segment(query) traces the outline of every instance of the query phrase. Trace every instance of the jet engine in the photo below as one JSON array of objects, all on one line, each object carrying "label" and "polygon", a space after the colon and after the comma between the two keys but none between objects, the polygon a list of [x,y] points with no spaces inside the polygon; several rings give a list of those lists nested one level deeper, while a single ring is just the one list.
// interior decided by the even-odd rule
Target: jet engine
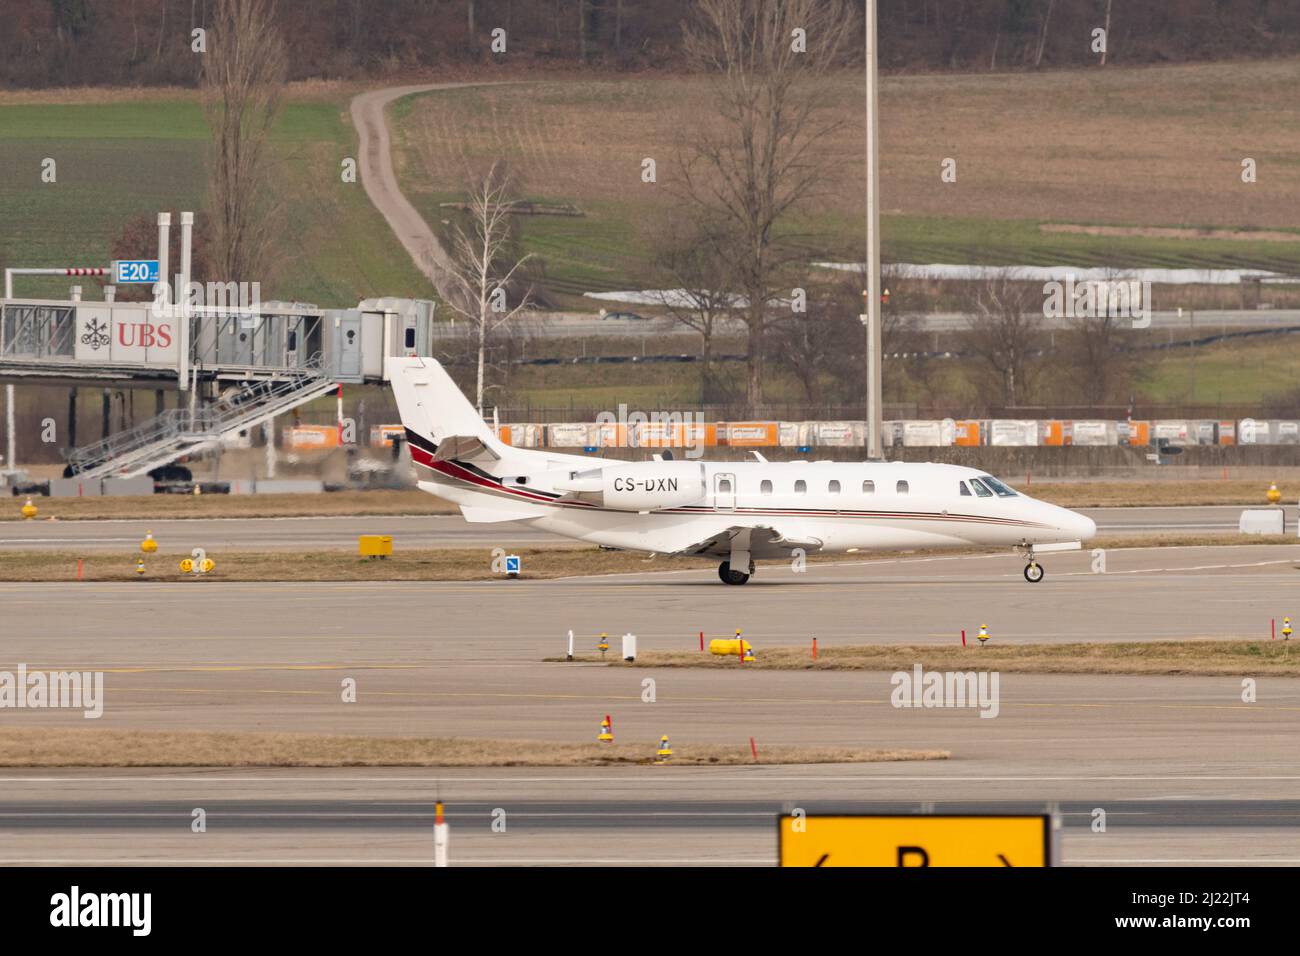
[{"label": "jet engine", "polygon": [[632,463],[579,472],[554,483],[555,490],[577,495],[607,508],[632,512],[656,511],[703,502],[707,493],[703,463],[683,461],[654,461]]}]

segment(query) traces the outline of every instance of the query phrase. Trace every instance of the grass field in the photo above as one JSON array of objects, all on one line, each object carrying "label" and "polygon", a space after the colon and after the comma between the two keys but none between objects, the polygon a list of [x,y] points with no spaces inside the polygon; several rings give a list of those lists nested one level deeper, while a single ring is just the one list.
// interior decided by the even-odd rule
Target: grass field
[{"label": "grass field", "polygon": [[[972,637],[971,646],[858,645],[820,648],[814,662],[810,647],[754,647],[755,661],[741,665],[737,658],[696,652],[650,651],[638,654],[635,662],[612,661],[611,667],[689,667],[788,670],[821,670],[910,671],[916,664],[930,670],[965,670],[974,669],[1026,673],[1300,676],[1300,641],[1207,640],[1041,644],[1000,644],[994,641],[987,646],[978,646]],[[580,659],[590,662],[597,659],[586,655]]]},{"label": "grass field", "polygon": [[[139,213],[202,208],[205,190],[204,157],[208,132],[200,102],[194,92],[168,91],[165,98],[113,96],[100,90],[67,91],[60,97],[0,98],[0,204],[5,216],[0,233],[0,259],[10,266],[102,265],[108,261],[110,243],[126,219]],[[355,136],[347,120],[348,91],[329,88],[289,96],[274,130],[275,156],[274,183],[284,229],[269,281],[263,281],[263,298],[308,301],[325,306],[352,306],[362,297],[378,295],[429,297],[433,292],[365,196],[362,185],[341,182],[340,161],[356,153]],[[67,280],[22,279],[17,294],[66,297]],[[57,182],[41,183],[42,160],[56,160]],[[139,249],[140,256],[152,256],[156,249]]]},{"label": "grass field", "polygon": [[[1134,266],[1300,268],[1300,231],[1290,210],[1300,190],[1300,128],[1290,121],[1300,61],[1279,61],[1004,75],[891,76],[882,83],[882,240],[886,260]],[[641,287],[648,277],[646,229],[663,215],[678,174],[675,161],[699,125],[710,123],[708,80],[674,75],[623,78],[581,78],[419,95],[394,104],[398,173],[409,196],[436,223],[438,202],[456,197],[468,168],[505,156],[530,199],[575,203],[587,212],[586,219],[527,218],[520,222],[524,245],[544,258],[548,278],[560,292]],[[861,79],[855,72],[828,80],[833,112],[844,124],[819,153],[840,159],[828,168],[809,223],[826,241],[827,252],[845,257],[860,255],[862,214]],[[957,159],[957,182],[941,185],[938,172],[943,158]],[[657,161],[658,183],[642,184],[639,165],[646,156]],[[1260,174],[1256,183],[1241,183],[1241,160],[1255,158]],[[1132,227],[1117,234],[1096,234],[1096,225]],[[1176,227],[1173,233],[1154,233],[1150,227]]]},{"label": "grass field", "polygon": [[[654,763],[659,741],[607,744],[495,739],[362,736],[258,732],[173,732],[95,729],[9,728],[0,733],[0,767],[597,767]],[[762,746],[756,761],[749,746],[673,742],[672,766],[712,766],[880,762],[946,759],[948,751],[877,748]]]}]

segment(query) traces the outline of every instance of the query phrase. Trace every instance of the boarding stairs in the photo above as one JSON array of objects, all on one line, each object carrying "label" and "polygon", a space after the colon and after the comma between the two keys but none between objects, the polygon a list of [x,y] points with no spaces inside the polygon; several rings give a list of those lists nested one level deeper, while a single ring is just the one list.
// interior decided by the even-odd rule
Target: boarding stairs
[{"label": "boarding stairs", "polygon": [[336,384],[314,367],[296,369],[278,379],[246,382],[217,401],[193,412],[187,409],[169,410],[130,429],[113,434],[98,442],[67,451],[64,456],[72,475],[79,478],[136,477],[188,455],[213,447],[223,440],[260,425],[280,415],[334,390]]}]

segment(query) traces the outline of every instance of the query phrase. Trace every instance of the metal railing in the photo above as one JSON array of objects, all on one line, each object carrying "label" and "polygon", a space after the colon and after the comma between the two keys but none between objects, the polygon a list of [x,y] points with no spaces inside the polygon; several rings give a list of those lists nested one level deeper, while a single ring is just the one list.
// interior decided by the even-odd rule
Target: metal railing
[{"label": "metal railing", "polygon": [[[120,467],[138,467],[142,458],[159,457],[159,465],[199,445],[211,444],[228,434],[264,420],[320,394],[332,386],[332,382],[313,367],[297,371],[291,378],[247,383],[236,391],[194,412],[181,408],[166,411],[130,429],[112,434],[99,441],[66,451],[64,457],[72,474],[83,475],[93,470]],[[319,356],[312,356],[311,365],[319,366]]]},{"label": "metal railing", "polygon": [[0,317],[0,355],[13,358],[73,357],[74,353],[75,307],[26,304],[6,304]]}]

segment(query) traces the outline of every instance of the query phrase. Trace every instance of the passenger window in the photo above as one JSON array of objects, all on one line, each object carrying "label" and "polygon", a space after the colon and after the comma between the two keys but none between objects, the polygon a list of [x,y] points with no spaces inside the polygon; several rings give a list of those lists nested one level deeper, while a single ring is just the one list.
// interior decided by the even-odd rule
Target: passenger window
[{"label": "passenger window", "polygon": [[974,490],[977,496],[982,497],[992,497],[993,493],[981,483],[979,479],[970,479],[969,482],[971,486]]},{"label": "passenger window", "polygon": [[870,480],[864,480],[862,483],[862,494],[874,494],[875,490],[874,481]]},{"label": "passenger window", "polygon": [[965,482],[959,482],[960,492],[960,496],[971,496],[971,492]]},{"label": "passenger window", "polygon": [[795,482],[794,489],[795,494],[801,495],[806,493],[806,482],[801,479]]},{"label": "passenger window", "polygon": [[771,495],[773,488],[771,480],[762,480],[760,487],[761,493],[765,495]]},{"label": "passenger window", "polygon": [[840,482],[837,480],[831,480],[828,485],[828,492],[832,494],[839,494],[841,490]]},{"label": "passenger window", "polygon": [[899,494],[905,494],[909,493],[909,483],[905,480],[899,480],[896,485],[896,492]]}]

